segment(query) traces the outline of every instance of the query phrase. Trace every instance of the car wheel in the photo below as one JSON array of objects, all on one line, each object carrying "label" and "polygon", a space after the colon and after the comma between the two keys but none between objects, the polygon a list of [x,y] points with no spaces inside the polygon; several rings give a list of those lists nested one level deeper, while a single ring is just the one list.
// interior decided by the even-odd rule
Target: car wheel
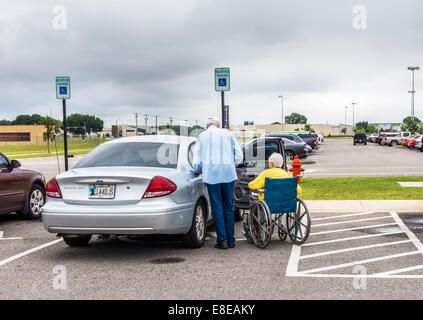
[{"label": "car wheel", "polygon": [[234,211],[234,220],[237,221],[242,221],[243,219],[243,210],[238,208],[235,208]]},{"label": "car wheel", "polygon": [[43,188],[39,185],[35,184],[31,188],[23,210],[18,212],[19,215],[26,219],[39,219],[41,216],[41,212],[42,208],[45,203],[45,192]]},{"label": "car wheel", "polygon": [[393,146],[397,146],[398,145],[397,141],[393,140],[390,145]]},{"label": "car wheel", "polygon": [[286,159],[287,160],[291,161],[294,160],[295,156],[295,153],[292,151],[285,151]]},{"label": "car wheel", "polygon": [[206,212],[204,204],[200,199],[197,203],[194,209],[193,219],[191,228],[188,233],[184,235],[183,243],[185,248],[199,248],[203,246],[205,240],[206,226]]},{"label": "car wheel", "polygon": [[65,243],[70,246],[75,247],[77,247],[86,246],[89,242],[92,236],[93,235],[89,234],[87,235],[80,235],[69,237],[64,236],[63,238]]}]

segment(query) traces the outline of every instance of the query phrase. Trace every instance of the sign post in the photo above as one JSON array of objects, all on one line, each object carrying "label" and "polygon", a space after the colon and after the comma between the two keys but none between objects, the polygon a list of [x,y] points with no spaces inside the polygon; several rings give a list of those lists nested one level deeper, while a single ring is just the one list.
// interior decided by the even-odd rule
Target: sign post
[{"label": "sign post", "polygon": [[221,93],[221,101],[222,123],[222,127],[228,129],[229,127],[229,122],[226,116],[227,114],[225,107],[225,103],[224,94],[225,91],[230,91],[230,69],[228,68],[215,68],[215,91],[220,91]]},{"label": "sign post", "polygon": [[58,99],[62,99],[63,111],[63,117],[64,135],[64,139],[65,167],[65,171],[68,171],[68,154],[67,135],[66,112],[66,99],[70,99],[70,77],[66,76],[59,76],[57,77],[56,78],[56,98]]}]

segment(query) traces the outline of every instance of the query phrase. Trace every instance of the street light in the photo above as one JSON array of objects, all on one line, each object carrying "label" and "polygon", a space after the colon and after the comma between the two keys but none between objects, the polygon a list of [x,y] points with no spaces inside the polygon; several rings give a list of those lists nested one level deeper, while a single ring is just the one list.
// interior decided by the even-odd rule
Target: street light
[{"label": "street light", "polygon": [[414,120],[414,92],[415,94],[414,85],[414,71],[416,71],[420,70],[420,67],[418,66],[414,67],[408,67],[408,70],[412,71],[412,90],[407,92],[411,93],[411,115],[413,122]]},{"label": "street light", "polygon": [[346,135],[347,127],[347,112],[348,106],[345,106],[345,133]]},{"label": "street light", "polygon": [[282,132],[284,128],[284,124],[283,109],[283,95],[280,95],[277,97],[281,98],[282,107],[281,112],[282,121],[281,124]]},{"label": "street light", "polygon": [[355,126],[354,111],[355,105],[358,104],[354,102],[352,103],[353,113],[353,128]]}]

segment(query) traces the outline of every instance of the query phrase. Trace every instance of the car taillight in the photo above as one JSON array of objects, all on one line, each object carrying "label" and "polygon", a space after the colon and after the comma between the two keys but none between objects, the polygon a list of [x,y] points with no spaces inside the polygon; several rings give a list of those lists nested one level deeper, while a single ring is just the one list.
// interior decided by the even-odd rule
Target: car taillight
[{"label": "car taillight", "polygon": [[177,189],[177,187],[173,182],[166,178],[158,176],[155,176],[150,182],[142,198],[152,198],[159,197],[171,194],[173,192]]},{"label": "car taillight", "polygon": [[54,176],[47,184],[46,187],[46,194],[48,197],[57,198],[62,198],[62,195],[59,187],[55,178]]},{"label": "car taillight", "polygon": [[314,139],[313,138],[313,142],[316,142],[318,140]]},{"label": "car taillight", "polygon": [[307,147],[305,143],[303,146],[303,149],[307,149]]}]

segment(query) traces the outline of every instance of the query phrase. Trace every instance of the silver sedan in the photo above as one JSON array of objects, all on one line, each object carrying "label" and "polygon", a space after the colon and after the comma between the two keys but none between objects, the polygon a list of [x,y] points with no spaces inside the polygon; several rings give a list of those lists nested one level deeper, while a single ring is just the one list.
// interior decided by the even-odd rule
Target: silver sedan
[{"label": "silver sedan", "polygon": [[200,247],[204,244],[206,224],[211,221],[209,198],[201,177],[193,173],[192,162],[196,138],[160,135],[121,138],[104,143],[93,150],[76,164],[70,171],[60,174],[49,181],[46,187],[47,202],[42,211],[42,220],[47,231],[63,236],[65,242],[71,246],[82,246],[87,244],[93,234],[106,235],[182,234],[185,247]]}]

